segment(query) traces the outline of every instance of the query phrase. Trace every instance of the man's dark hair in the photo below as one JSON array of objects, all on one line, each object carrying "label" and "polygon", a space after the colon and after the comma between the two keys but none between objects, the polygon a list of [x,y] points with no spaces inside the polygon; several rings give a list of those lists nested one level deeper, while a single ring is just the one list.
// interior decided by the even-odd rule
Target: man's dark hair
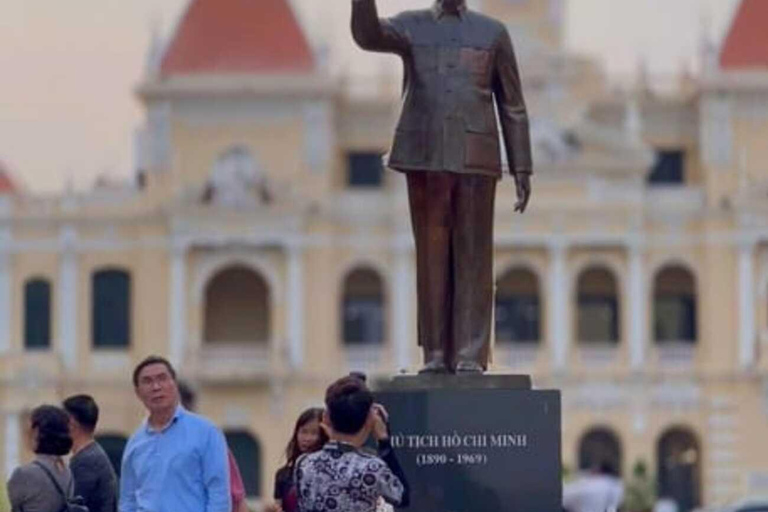
[{"label": "man's dark hair", "polygon": [[197,396],[195,391],[188,382],[180,379],[177,383],[181,404],[185,409],[189,411],[194,412],[196,408]]},{"label": "man's dark hair", "polygon": [[134,386],[138,388],[139,380],[139,376],[142,370],[146,367],[155,364],[162,364],[166,366],[169,372],[174,380],[176,379],[176,373],[170,362],[166,359],[159,356],[153,355],[146,358],[139,363],[134,370],[132,378]]},{"label": "man's dark hair", "polygon": [[92,434],[96,429],[99,417],[99,409],[94,399],[88,395],[82,394],[69,397],[62,404],[64,409],[83,429]]},{"label": "man's dark hair", "polygon": [[366,385],[358,376],[347,376],[335,382],[326,390],[325,403],[333,429],[344,434],[357,434],[364,426],[374,401],[373,395]]},{"label": "man's dark hair", "polygon": [[50,405],[42,405],[33,410],[31,416],[31,424],[32,428],[37,430],[36,439],[35,453],[43,455],[63,456],[69,453],[72,447],[73,442],[69,430],[69,416],[64,410],[58,407]]},{"label": "man's dark hair", "polygon": [[349,376],[357,378],[363,382],[363,383],[367,383],[367,375],[363,372],[358,371],[354,371],[349,373]]}]

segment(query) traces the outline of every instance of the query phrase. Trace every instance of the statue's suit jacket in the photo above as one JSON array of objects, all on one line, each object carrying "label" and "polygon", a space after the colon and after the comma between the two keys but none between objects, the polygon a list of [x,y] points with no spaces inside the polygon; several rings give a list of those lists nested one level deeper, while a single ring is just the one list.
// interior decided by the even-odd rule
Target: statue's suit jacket
[{"label": "statue's suit jacket", "polygon": [[389,167],[402,171],[444,171],[501,177],[501,164],[498,129],[494,112],[494,98],[497,106],[510,172],[516,174],[532,172],[529,124],[517,64],[508,32],[500,22],[464,8],[458,21],[445,19],[438,6],[431,9],[407,11],[388,19],[379,19],[374,0],[353,0],[352,30],[355,41],[365,50],[395,53],[401,56],[405,67],[402,111],[388,162]]}]

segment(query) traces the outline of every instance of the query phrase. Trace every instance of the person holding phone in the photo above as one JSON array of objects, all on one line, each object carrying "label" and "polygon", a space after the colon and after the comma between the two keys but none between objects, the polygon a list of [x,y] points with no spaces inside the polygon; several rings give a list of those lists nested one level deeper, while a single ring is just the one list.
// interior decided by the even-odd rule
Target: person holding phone
[{"label": "person holding phone", "polygon": [[[326,409],[323,415],[323,424],[331,440],[320,451],[301,456],[296,462],[294,476],[298,497],[299,512],[375,512],[381,499],[397,507],[406,507],[410,501],[408,483],[390,442],[387,411],[383,406],[374,402],[373,395],[359,376],[351,375],[335,381],[327,390],[325,399]],[[361,448],[371,436],[378,444],[378,454],[374,455],[366,452]]]}]

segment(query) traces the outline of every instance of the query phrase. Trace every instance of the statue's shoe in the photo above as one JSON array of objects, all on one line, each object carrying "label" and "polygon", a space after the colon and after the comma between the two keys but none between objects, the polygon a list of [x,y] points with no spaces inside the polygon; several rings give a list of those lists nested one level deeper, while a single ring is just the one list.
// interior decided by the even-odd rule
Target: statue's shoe
[{"label": "statue's shoe", "polygon": [[442,374],[449,373],[449,369],[443,360],[430,360],[419,372],[419,374]]},{"label": "statue's shoe", "polygon": [[474,361],[459,361],[456,366],[455,371],[458,374],[481,374],[484,372],[484,368],[478,363]]}]

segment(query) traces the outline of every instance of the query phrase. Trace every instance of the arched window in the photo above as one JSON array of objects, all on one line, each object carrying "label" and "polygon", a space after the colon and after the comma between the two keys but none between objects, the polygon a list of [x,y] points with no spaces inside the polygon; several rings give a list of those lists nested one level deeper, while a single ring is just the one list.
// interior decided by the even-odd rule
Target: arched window
[{"label": "arched window", "polygon": [[267,343],[271,336],[271,309],[269,288],[263,277],[258,273],[245,266],[235,265],[222,270],[212,278],[205,289],[205,312],[204,341],[210,343],[234,344],[243,343]]},{"label": "arched window", "polygon": [[673,499],[677,502],[680,512],[687,512],[701,505],[701,455],[700,446],[694,434],[688,428],[670,428],[660,438],[658,444],[658,466],[657,470],[658,480],[658,497],[665,497]]},{"label": "arched window", "polygon": [[349,273],[344,281],[342,311],[343,337],[344,343],[352,345],[369,345],[382,343],[384,338],[384,293],[382,279],[376,271],[366,268],[359,268]]},{"label": "arched window", "polygon": [[654,328],[655,338],[658,343],[673,342],[680,342],[695,343],[697,338],[697,313],[696,284],[693,275],[685,268],[678,266],[670,266],[661,270],[656,276],[654,284]]},{"label": "arched window", "polygon": [[51,342],[51,286],[49,281],[44,279],[33,279],[26,282],[24,286],[24,348],[30,350],[42,350],[50,348]]},{"label": "arched window", "polygon": [[538,343],[540,339],[540,326],[541,318],[540,311],[539,284],[537,276],[530,270],[522,268],[516,268],[506,272],[497,282],[495,320],[495,333],[497,342],[530,343]]},{"label": "arched window", "polygon": [[94,273],[92,277],[92,341],[95,348],[129,347],[131,339],[131,278],[128,272],[120,270],[107,270]]},{"label": "arched window", "polygon": [[124,450],[127,443],[127,438],[119,434],[102,434],[94,436],[99,445],[103,448],[107,455],[111,464],[115,471],[118,478],[119,479],[121,472],[121,463]]},{"label": "arched window", "polygon": [[619,319],[620,311],[616,280],[612,272],[602,267],[593,267],[585,270],[580,274],[578,281],[578,333],[580,342],[604,342],[617,343],[619,339]]},{"label": "arched window", "polygon": [[605,427],[597,427],[591,429],[583,435],[579,443],[578,463],[581,470],[588,470],[598,468],[607,468],[617,475],[621,475],[622,463],[622,452],[620,440],[613,430]]},{"label": "arched window", "polygon": [[261,494],[261,487],[262,465],[261,449],[259,441],[246,431],[239,430],[225,432],[226,441],[236,460],[240,471],[248,498],[258,498]]}]

